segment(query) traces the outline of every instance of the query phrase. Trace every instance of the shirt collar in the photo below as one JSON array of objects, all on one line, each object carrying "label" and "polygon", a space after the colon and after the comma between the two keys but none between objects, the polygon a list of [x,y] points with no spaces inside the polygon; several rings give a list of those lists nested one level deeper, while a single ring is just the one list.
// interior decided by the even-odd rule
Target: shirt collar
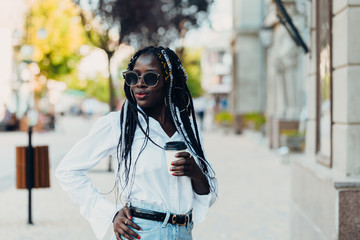
[{"label": "shirt collar", "polygon": [[[149,116],[148,115],[149,121],[150,134],[151,132],[155,132],[158,134],[162,136],[167,136],[165,137],[170,138],[162,128],[159,122],[155,119]],[[138,114],[139,123],[141,124],[143,128],[146,128],[146,121],[145,117],[141,114]],[[179,119],[180,119],[180,113],[178,108],[176,106],[176,113]],[[138,110],[147,115],[142,108],[138,105],[137,106]],[[172,138],[179,133],[176,130],[174,134],[171,138]]]}]

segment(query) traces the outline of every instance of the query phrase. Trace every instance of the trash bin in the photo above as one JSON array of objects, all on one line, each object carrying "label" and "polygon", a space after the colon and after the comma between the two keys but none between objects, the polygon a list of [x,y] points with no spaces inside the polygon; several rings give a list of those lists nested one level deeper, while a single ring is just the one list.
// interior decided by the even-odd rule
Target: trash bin
[{"label": "trash bin", "polygon": [[50,172],[48,146],[38,146],[33,148],[33,172],[27,173],[27,166],[26,152],[28,147],[20,146],[16,148],[16,188],[20,189],[24,189],[28,188],[27,183],[27,174],[33,175],[33,188],[46,188],[50,187],[50,177],[49,170]]}]

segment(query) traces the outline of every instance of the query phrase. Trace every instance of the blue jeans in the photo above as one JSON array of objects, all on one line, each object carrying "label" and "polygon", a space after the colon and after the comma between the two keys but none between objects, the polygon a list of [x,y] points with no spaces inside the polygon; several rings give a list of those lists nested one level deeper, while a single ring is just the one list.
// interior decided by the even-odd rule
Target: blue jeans
[{"label": "blue jeans", "polygon": [[[142,240],[192,240],[192,234],[193,222],[189,222],[187,226],[182,226],[180,225],[167,223],[170,214],[168,211],[167,216],[163,222],[155,221],[139,218],[133,217],[132,221],[142,228],[142,232],[134,229],[133,230],[139,234]],[[131,203],[132,206],[145,209],[162,212],[162,211],[153,206],[145,203],[139,202]],[[114,235],[113,239],[116,239]],[[123,236],[122,239],[126,239]]]}]

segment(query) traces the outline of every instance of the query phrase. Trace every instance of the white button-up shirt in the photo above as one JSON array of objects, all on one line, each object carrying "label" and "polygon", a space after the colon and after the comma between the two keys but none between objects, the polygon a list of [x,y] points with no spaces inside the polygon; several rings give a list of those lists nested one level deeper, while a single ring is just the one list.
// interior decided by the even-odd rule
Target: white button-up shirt
[{"label": "white button-up shirt", "polygon": [[[95,188],[86,173],[102,159],[110,155],[116,159],[117,149],[120,133],[120,112],[112,112],[98,120],[92,128],[87,136],[77,143],[64,158],[57,168],[56,175],[62,188],[68,193],[70,197],[76,204],[80,206],[80,212],[89,222],[97,238],[102,239],[106,233],[116,212],[124,206],[110,202]],[[131,168],[130,180],[124,192],[125,198],[120,202],[131,201],[141,201],[157,206],[165,212],[169,212],[179,214],[186,213],[192,210],[194,222],[199,222],[203,221],[208,210],[216,199],[216,195],[213,191],[206,195],[198,195],[194,191],[189,177],[177,177],[168,173],[168,169],[165,157],[165,151],[154,144],[150,140],[136,162],[135,169]],[[160,146],[164,146],[167,141],[183,141],[182,136],[177,132],[171,137],[168,136],[157,121],[149,116],[150,138]],[[132,158],[133,164],[136,159],[144,142],[145,136],[138,126],[137,126],[132,147]],[[145,129],[146,123],[142,116],[139,113],[139,119],[141,124]],[[123,176],[123,166],[121,166],[120,173],[115,171],[116,176]],[[118,186],[120,193],[123,179],[120,177]],[[209,180],[216,189],[217,184],[215,179]],[[128,199],[127,196],[131,189],[131,194]],[[195,154],[190,151],[193,156]],[[135,174],[132,175],[133,170]]]}]

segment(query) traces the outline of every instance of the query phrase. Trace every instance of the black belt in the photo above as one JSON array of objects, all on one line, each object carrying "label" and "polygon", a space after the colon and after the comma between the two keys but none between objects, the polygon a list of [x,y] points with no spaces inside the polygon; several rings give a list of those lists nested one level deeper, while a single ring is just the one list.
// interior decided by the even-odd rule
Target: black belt
[{"label": "black belt", "polygon": [[[149,220],[150,220],[163,222],[164,221],[166,217],[166,213],[158,212],[150,210],[138,208],[136,207],[130,206],[131,216]],[[190,213],[189,215],[183,214],[170,214],[169,218],[168,223],[180,225],[187,226],[188,222],[190,223],[192,220],[192,214]]]}]

